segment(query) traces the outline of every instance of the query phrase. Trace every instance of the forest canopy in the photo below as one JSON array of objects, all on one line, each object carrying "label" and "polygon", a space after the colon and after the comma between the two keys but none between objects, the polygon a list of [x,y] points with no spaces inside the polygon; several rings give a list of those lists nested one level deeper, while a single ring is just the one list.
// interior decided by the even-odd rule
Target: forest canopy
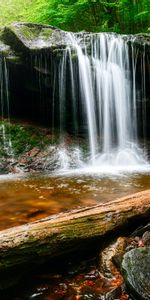
[{"label": "forest canopy", "polygon": [[93,32],[110,31],[121,33],[127,33],[150,32],[150,26],[149,22],[150,18],[150,4],[149,0],[4,0],[0,0],[0,25],[7,25],[13,22],[27,22],[40,23],[52,25],[68,31],[89,31]]}]

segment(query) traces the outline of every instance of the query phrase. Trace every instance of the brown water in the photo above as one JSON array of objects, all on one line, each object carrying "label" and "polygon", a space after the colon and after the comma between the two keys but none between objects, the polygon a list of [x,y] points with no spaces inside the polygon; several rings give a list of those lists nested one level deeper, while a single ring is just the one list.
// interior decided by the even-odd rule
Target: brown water
[{"label": "brown water", "polygon": [[14,226],[19,225],[45,217],[49,215],[76,208],[83,206],[88,206],[97,204],[101,202],[105,202],[112,199],[130,194],[150,188],[150,175],[148,174],[131,175],[114,177],[107,177],[103,178],[82,176],[74,177],[46,177],[20,178],[8,180],[0,179],[0,230]]}]

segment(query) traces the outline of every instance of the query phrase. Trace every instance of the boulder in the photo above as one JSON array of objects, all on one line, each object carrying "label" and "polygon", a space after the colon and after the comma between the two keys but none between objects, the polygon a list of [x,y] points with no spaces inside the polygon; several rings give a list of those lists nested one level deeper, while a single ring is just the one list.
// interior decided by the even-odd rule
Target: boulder
[{"label": "boulder", "polygon": [[11,25],[6,27],[2,30],[1,39],[7,44],[11,46],[11,48],[17,52],[34,52],[50,50],[64,47],[66,45],[67,41],[65,32],[52,26],[38,24],[24,23],[15,23]]},{"label": "boulder", "polygon": [[136,299],[146,300],[150,299],[150,248],[146,247],[142,248],[139,248],[133,249],[125,254],[122,263],[122,270],[125,281],[127,286],[130,290],[136,297]]}]

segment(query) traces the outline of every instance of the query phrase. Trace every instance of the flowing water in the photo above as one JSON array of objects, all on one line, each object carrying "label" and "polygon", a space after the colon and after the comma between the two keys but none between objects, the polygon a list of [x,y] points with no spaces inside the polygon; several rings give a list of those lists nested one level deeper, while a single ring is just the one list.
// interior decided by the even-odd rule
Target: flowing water
[{"label": "flowing water", "polygon": [[79,175],[77,176],[59,176],[55,177],[41,176],[32,178],[28,178],[11,176],[1,176],[0,185],[0,230],[10,227],[23,224],[27,222],[32,221],[54,214],[64,211],[81,207],[89,206],[107,202],[107,201],[141,191],[149,188],[150,184],[150,174],[128,174],[121,176],[92,176]]},{"label": "flowing water", "polygon": [[[144,48],[141,58],[141,71],[142,75],[140,96],[141,106],[138,106],[139,91],[137,87],[137,76],[136,76],[139,53],[134,46],[134,40],[129,48],[127,37],[111,33],[81,34],[66,33],[66,46],[60,52],[59,56],[52,60],[49,55],[42,54],[31,55],[31,68],[39,72],[38,80],[40,99],[38,105],[44,119],[45,110],[49,112],[49,117],[52,121],[52,134],[55,130],[56,125],[55,120],[57,118],[57,128],[59,132],[59,147],[57,147],[54,159],[58,159],[58,164],[56,164],[56,173],[79,174],[98,174],[112,174],[120,172],[144,172],[149,170],[148,156],[146,144],[146,101],[145,52]],[[5,57],[0,59],[1,108],[2,122],[1,129],[3,137],[3,142],[6,152],[11,152],[11,137],[5,135],[4,116],[10,119],[9,105],[9,77],[7,65]],[[51,108],[43,101],[48,95],[49,91],[47,87],[52,86],[51,100],[49,97],[49,102],[52,102]],[[69,131],[76,138],[72,144],[67,142],[67,135]],[[139,141],[139,122],[142,129],[143,142]],[[84,136],[86,146],[80,144],[80,135]],[[47,82],[48,77],[43,77],[51,74],[51,82]],[[45,90],[43,87],[43,80],[45,85]]]},{"label": "flowing water", "polygon": [[12,157],[13,155],[11,140],[11,137],[9,133],[7,135],[6,132],[6,128],[5,121],[7,121],[7,125],[9,128],[10,120],[10,111],[9,104],[10,106],[9,99],[9,77],[7,65],[6,60],[4,57],[0,57],[0,95],[1,107],[0,112],[1,110],[1,116],[0,133],[3,145],[3,150],[6,154],[7,156]]},{"label": "flowing water", "polygon": [[[64,151],[63,159],[64,163],[62,171],[80,173],[108,173],[122,171],[128,172],[146,170],[149,168],[145,150],[141,146],[138,139],[138,134],[137,103],[136,99],[137,95],[136,86],[136,69],[138,52],[135,56],[133,43],[132,48],[132,60],[129,59],[129,48],[126,41],[120,35],[108,34],[104,33],[89,35],[88,38],[76,34],[68,33],[67,37],[68,41],[68,45],[64,50],[59,65],[59,78],[58,82],[59,94],[59,101],[60,131],[61,157]],[[78,115],[80,114],[87,131],[88,139],[88,150],[85,155],[80,147],[76,146],[80,154],[73,171],[71,166],[69,166],[67,153],[69,147],[64,142],[64,136],[67,129],[67,120],[66,116],[67,106],[71,98],[72,100],[72,122],[74,126],[74,132],[77,134]],[[143,120],[143,128],[145,128],[146,116],[145,107],[143,103],[141,119]],[[70,83],[71,93],[69,100],[67,100],[68,88],[68,79]],[[145,92],[145,72],[143,69],[143,95]],[[143,55],[142,68],[144,68],[144,53]],[[80,104],[78,103],[80,98]]]}]

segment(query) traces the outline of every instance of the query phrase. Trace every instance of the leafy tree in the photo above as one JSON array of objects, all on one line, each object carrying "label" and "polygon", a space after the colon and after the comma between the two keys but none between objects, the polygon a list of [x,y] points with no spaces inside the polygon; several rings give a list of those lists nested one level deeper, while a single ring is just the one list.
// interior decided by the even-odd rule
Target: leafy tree
[{"label": "leafy tree", "polygon": [[0,0],[0,25],[6,25],[16,21],[20,22],[22,21],[26,21],[26,18],[25,13],[27,9],[28,11],[29,6],[32,1],[33,0]]},{"label": "leafy tree", "polygon": [[150,13],[150,7],[149,0],[4,0],[6,1],[0,0],[0,10],[2,15],[0,23],[3,24],[10,23],[13,21],[26,21],[33,22],[50,24],[65,30],[74,31],[80,31],[84,30],[89,31],[114,31],[124,33],[148,32]]}]

